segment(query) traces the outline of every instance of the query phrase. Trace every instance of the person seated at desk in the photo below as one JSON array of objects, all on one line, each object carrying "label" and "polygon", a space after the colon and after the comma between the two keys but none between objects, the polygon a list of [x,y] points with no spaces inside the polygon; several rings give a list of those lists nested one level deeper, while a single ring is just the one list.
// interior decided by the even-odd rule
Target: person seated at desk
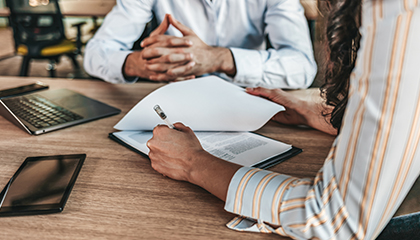
[{"label": "person seated at desk", "polygon": [[[84,59],[85,70],[91,75],[113,83],[122,83],[133,82],[140,78],[156,81],[170,81],[193,78],[205,74],[213,73],[242,86],[263,86],[273,88],[306,88],[312,84],[316,71],[316,67],[307,22],[304,16],[304,11],[299,0],[255,0],[249,1],[227,0],[127,0],[119,2],[107,16],[96,34],[87,44]],[[144,40],[140,51],[131,50],[134,42],[138,39],[153,16],[162,24],[150,38]],[[266,49],[267,43],[266,34],[273,48]]]},{"label": "person seated at desk", "polygon": [[[289,176],[264,170],[240,166],[217,158],[204,151],[191,129],[180,123],[174,124],[175,130],[162,125],[155,128],[152,139],[147,143],[152,167],[161,174],[177,180],[187,181],[200,186],[226,202],[225,210],[240,215],[226,225],[231,229],[275,233],[295,239],[375,239],[388,223],[402,202],[420,173],[420,73],[418,65],[420,61],[420,49],[417,44],[420,37],[420,1],[400,0],[379,1],[373,0],[354,0],[330,1],[331,11],[328,19],[327,36],[330,52],[326,83],[322,88],[323,103],[298,99],[291,93],[279,89],[247,88],[249,94],[264,97],[285,106],[286,111],[278,113],[273,119],[284,124],[304,124],[337,136],[323,165],[313,181]],[[407,225],[392,229],[384,228],[389,232],[398,233],[399,239],[419,239],[410,234],[418,235],[418,214],[414,214],[416,225],[413,232],[404,233],[407,229],[413,230],[413,226]],[[381,239],[389,239],[381,234]]]}]

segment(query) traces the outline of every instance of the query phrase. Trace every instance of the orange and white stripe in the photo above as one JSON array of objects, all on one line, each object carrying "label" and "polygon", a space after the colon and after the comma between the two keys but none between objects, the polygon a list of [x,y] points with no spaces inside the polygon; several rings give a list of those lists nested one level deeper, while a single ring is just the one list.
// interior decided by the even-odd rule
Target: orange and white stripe
[{"label": "orange and white stripe", "polygon": [[306,179],[299,179],[263,170],[250,176],[254,170],[246,167],[239,169],[231,181],[226,202],[225,209],[241,216],[240,223],[228,225],[231,229],[269,232],[300,239],[373,239],[379,234],[396,211],[420,173],[420,66],[420,49],[418,45],[420,37],[420,0],[365,0],[363,6],[361,34],[362,38],[357,62],[350,81],[350,96],[344,117],[342,128],[324,164],[313,181]]}]

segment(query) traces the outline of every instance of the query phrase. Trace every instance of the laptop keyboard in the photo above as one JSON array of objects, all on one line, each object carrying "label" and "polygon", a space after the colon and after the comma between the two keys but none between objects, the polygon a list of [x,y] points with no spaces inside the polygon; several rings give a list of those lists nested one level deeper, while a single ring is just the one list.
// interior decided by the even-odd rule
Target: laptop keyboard
[{"label": "laptop keyboard", "polygon": [[37,128],[43,128],[52,126],[76,120],[84,118],[79,115],[61,107],[42,97],[38,95],[31,95],[29,96],[23,96],[10,99],[7,100],[7,105],[14,114],[32,125]]}]

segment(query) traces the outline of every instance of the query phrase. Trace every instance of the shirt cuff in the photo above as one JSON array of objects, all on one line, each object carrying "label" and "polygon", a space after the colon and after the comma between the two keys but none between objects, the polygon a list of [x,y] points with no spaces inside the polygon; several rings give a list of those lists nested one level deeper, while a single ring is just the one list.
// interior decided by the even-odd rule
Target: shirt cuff
[{"label": "shirt cuff", "polygon": [[122,68],[126,58],[127,58],[128,54],[132,53],[132,51],[117,51],[109,56],[110,62],[109,61],[110,73],[111,73],[106,80],[108,82],[116,84],[123,83],[133,83],[137,81],[139,77],[128,78],[124,78],[123,74],[123,70]]},{"label": "shirt cuff", "polygon": [[263,77],[263,65],[261,59],[261,55],[259,51],[255,50],[244,49],[238,48],[230,48],[233,56],[236,67],[236,74],[234,78],[233,77],[233,82],[237,84],[242,86],[253,87],[257,86],[257,83],[260,82]]},{"label": "shirt cuff", "polygon": [[229,187],[225,206],[225,210],[246,217],[276,224],[279,223],[278,207],[282,199],[286,197],[285,191],[286,191],[289,184],[295,180],[295,178],[277,173],[256,168],[242,167],[236,172],[231,181]]}]

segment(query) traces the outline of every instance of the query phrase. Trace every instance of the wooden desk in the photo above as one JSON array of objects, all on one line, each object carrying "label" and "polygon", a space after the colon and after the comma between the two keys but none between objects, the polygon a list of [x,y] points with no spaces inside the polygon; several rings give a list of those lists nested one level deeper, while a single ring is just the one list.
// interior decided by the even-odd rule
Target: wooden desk
[{"label": "wooden desk", "polygon": [[[225,224],[235,216],[224,210],[224,203],[203,189],[188,183],[171,180],[154,171],[151,167],[148,159],[116,143],[108,138],[108,133],[114,131],[113,126],[143,97],[162,84],[144,83],[114,85],[100,81],[88,80],[72,80],[7,77],[0,77],[0,88],[12,87],[40,80],[49,85],[51,89],[64,88],[72,89],[121,109],[121,114],[38,136],[31,136],[0,116],[0,188],[2,189],[27,156],[86,153],[87,157],[63,213],[46,215],[0,218],[0,239],[182,239],[279,239],[278,235],[239,232],[228,229]],[[270,123],[257,132],[304,149],[302,153],[270,169],[299,177],[313,177],[322,165],[334,137],[315,130],[304,128],[290,127],[274,123]]]},{"label": "wooden desk", "polygon": [[[141,98],[163,84],[141,83],[121,85],[113,85],[101,81],[6,77],[0,77],[0,85],[2,89],[21,85],[39,80],[49,85],[51,89],[66,88],[74,90],[119,108],[123,110],[121,114],[38,136],[31,136],[0,116],[0,191],[27,156],[86,153],[87,157],[63,213],[46,215],[0,218],[0,239],[113,239],[117,238],[130,239],[271,239],[285,239],[273,234],[265,234],[238,232],[229,229],[224,225],[235,216],[223,210],[224,203],[206,191],[189,183],[176,181],[164,177],[152,169],[148,159],[127,149],[108,138],[108,133],[114,131],[113,127]],[[287,126],[270,122],[257,132],[261,134],[303,148],[302,153],[270,169],[274,171],[299,177],[313,178],[322,165],[334,137],[312,129]],[[420,210],[420,178],[396,214],[397,216]],[[306,93],[299,97],[312,97]],[[313,90],[314,95],[319,94]]]},{"label": "wooden desk", "polygon": [[[87,16],[100,17],[104,17],[107,13],[111,11],[116,2],[115,0],[94,0],[90,1],[84,0],[68,0],[66,1],[59,1],[60,9],[64,17],[65,16],[77,16],[83,17]],[[6,7],[0,9],[0,17],[8,17],[10,14],[10,10]]]}]

